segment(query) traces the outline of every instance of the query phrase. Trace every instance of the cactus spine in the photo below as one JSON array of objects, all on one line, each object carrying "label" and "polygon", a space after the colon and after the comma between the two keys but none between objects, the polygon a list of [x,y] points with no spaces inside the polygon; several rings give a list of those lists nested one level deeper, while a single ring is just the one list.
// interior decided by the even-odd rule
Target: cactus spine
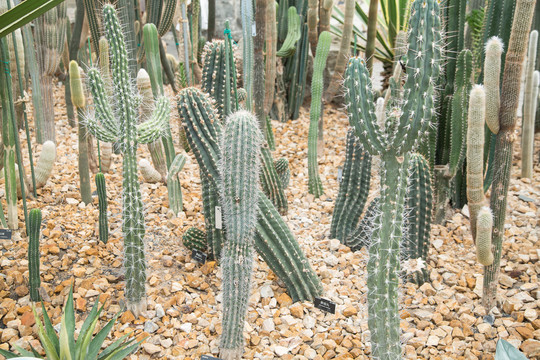
[{"label": "cactus spine", "polygon": [[243,326],[248,304],[253,263],[253,244],[258,212],[258,190],[260,160],[259,155],[262,135],[257,125],[257,120],[254,115],[246,111],[238,111],[229,117],[221,137],[222,158],[219,166],[221,178],[220,195],[223,208],[224,222],[226,229],[226,242],[221,259],[223,272],[223,331],[220,344],[220,356],[224,359],[240,359],[243,352]]},{"label": "cactus spine", "polygon": [[344,242],[345,245],[350,247],[351,251],[355,251],[360,250],[363,246],[369,247],[371,241],[371,237],[374,229],[372,225],[378,223],[377,217],[380,215],[380,197],[376,197],[368,204],[364,215],[357,228],[352,232],[348,235]]},{"label": "cactus spine", "polygon": [[[369,251],[368,270],[368,324],[371,332],[372,356],[377,359],[392,360],[401,358],[401,347],[399,335],[398,295],[399,247],[402,237],[403,213],[407,174],[408,154],[426,134],[431,119],[435,112],[435,88],[440,72],[441,44],[441,26],[438,0],[415,0],[411,7],[409,42],[406,64],[407,69],[415,69],[405,80],[402,101],[389,101],[390,107],[384,129],[379,126],[377,122],[370,76],[364,61],[357,58],[351,58],[345,74],[346,100],[348,104],[349,121],[355,128],[356,134],[371,154],[381,156],[380,203],[381,214],[376,219]],[[397,157],[404,157],[402,162]],[[417,79],[423,79],[420,84]]]},{"label": "cactus spine", "polygon": [[477,216],[476,227],[476,252],[477,258],[479,263],[485,266],[489,266],[493,263],[494,259],[492,252],[491,240],[492,234],[493,221],[493,217],[490,209],[486,205],[480,209]]},{"label": "cactus spine", "polygon": [[[259,191],[259,214],[255,244],[256,249],[269,266],[280,278],[284,282],[291,297],[295,301],[312,299],[322,293],[322,285],[310,265],[291,232],[269,199]],[[219,204],[215,202],[204,201],[205,198],[211,199],[220,178],[217,168],[217,163],[222,154],[217,141],[222,127],[217,119],[216,111],[212,106],[209,97],[196,88],[187,88],[179,92],[177,98],[180,116],[183,120],[188,140],[200,167],[205,217],[208,225],[207,213],[214,214],[214,207]],[[221,238],[216,239],[210,236],[210,230],[214,231],[215,227],[207,227],[207,233],[210,248],[214,247],[213,253],[216,259],[219,259],[223,233],[220,229],[214,233]],[[264,146],[260,154],[264,157]]]},{"label": "cactus spine", "polygon": [[69,64],[69,77],[70,83],[72,104],[76,107],[78,118],[78,147],[79,151],[78,158],[79,171],[80,189],[81,198],[84,203],[88,204],[92,202],[91,188],[90,183],[90,176],[88,164],[88,152],[87,131],[81,119],[84,110],[86,106],[86,100],[82,83],[81,75],[78,63],[73,59]]},{"label": "cactus spine", "polygon": [[40,301],[39,289],[40,285],[40,250],[39,246],[40,236],[40,230],[42,218],[42,214],[40,209],[32,209],[29,214],[27,233],[29,237],[28,254],[29,279],[30,295],[31,301]]},{"label": "cactus spine", "polygon": [[536,0],[517,0],[515,8],[508,50],[506,56],[501,95],[501,106],[499,116],[500,129],[497,135],[495,146],[494,173],[490,206],[494,216],[494,226],[492,240],[494,251],[494,263],[484,269],[483,304],[486,309],[491,309],[495,304],[498,280],[506,214],[508,188],[509,188],[512,159],[513,142],[515,137],[513,133],[516,125],[516,111],[518,106],[520,81],[524,57],[527,49],[527,37],[531,24]]},{"label": "cactus spine", "polygon": [[[428,162],[422,155],[416,154],[412,154],[410,161],[408,187],[406,198],[405,212],[406,216],[405,222],[407,230],[404,238],[402,250],[402,257],[406,260],[422,259],[425,264],[427,262],[430,240],[430,235],[432,211],[432,194],[431,175]],[[415,271],[411,274],[406,274],[411,281],[421,285],[429,279],[429,275],[425,267],[420,270]]]},{"label": "cactus spine", "polygon": [[182,239],[184,246],[191,250],[197,250],[205,252],[207,251],[208,244],[206,234],[203,230],[198,229],[194,227],[191,227],[183,234]]},{"label": "cactus spine", "polygon": [[323,189],[318,170],[317,145],[319,122],[321,117],[322,99],[323,90],[324,86],[323,73],[326,66],[326,62],[330,48],[331,36],[329,32],[323,32],[319,37],[314,64],[313,77],[311,89],[312,89],[312,96],[310,114],[310,122],[308,140],[308,169],[309,179],[308,181],[309,193],[314,195],[317,198],[324,194]]},{"label": "cactus spine", "polygon": [[106,184],[104,174],[99,171],[95,176],[95,180],[98,198],[98,207],[99,211],[98,220],[99,234],[99,238],[105,245],[108,241],[109,230],[108,227],[108,216],[107,212],[108,204],[107,199]]},{"label": "cactus spine", "polygon": [[339,185],[339,190],[334,209],[331,226],[330,237],[339,239],[343,243],[352,232],[356,229],[365,205],[369,191],[371,176],[371,155],[365,151],[360,141],[354,134],[354,129],[350,128],[347,134],[345,161],[343,168],[343,172],[342,179]]},{"label": "cactus spine", "polygon": [[522,126],[522,164],[521,178],[532,178],[533,174],[534,133],[535,113],[537,101],[538,77],[538,73],[534,71],[535,65],[538,41],[538,31],[535,30],[530,33],[529,42],[528,58],[525,79],[525,87],[523,107]]},{"label": "cactus spine", "polygon": [[137,173],[136,151],[138,143],[149,143],[158,139],[161,135],[169,116],[169,103],[165,97],[159,97],[155,102],[155,106],[151,118],[145,122],[137,125],[136,92],[131,82],[126,45],[116,11],[112,5],[104,5],[103,10],[103,23],[106,37],[110,45],[112,72],[114,88],[115,101],[106,97],[105,86],[102,76],[97,69],[93,68],[88,71],[88,81],[94,101],[96,118],[87,118],[87,127],[100,141],[111,142],[117,141],[123,154],[123,221],[122,228],[124,235],[124,261],[126,285],[125,292],[129,309],[138,314],[145,309],[146,305],[145,283],[146,279],[146,267],[144,251],[144,224],[143,207]]}]

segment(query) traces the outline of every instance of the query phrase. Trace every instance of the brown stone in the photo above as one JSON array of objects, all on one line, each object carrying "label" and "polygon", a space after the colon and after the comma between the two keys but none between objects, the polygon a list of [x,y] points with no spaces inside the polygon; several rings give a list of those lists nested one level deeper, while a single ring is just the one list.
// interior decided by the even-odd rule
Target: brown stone
[{"label": "brown stone", "polygon": [[122,314],[120,318],[120,322],[124,324],[133,322],[135,319],[135,317],[131,311],[127,310]]},{"label": "brown stone", "polygon": [[293,304],[289,309],[291,313],[291,315],[297,318],[302,318],[304,314],[303,310],[304,310],[303,306],[300,304]]},{"label": "brown stone", "polygon": [[345,317],[349,317],[358,313],[358,310],[353,306],[348,306],[345,310],[344,308],[343,314]]},{"label": "brown stone", "polygon": [[280,306],[283,306],[281,307],[292,305],[292,299],[285,293],[283,293],[276,298],[276,299]]},{"label": "brown stone", "polygon": [[531,359],[540,357],[540,341],[532,339],[528,339],[522,343],[520,348],[527,357]]},{"label": "brown stone", "polygon": [[529,339],[533,338],[533,330],[528,327],[524,326],[519,326],[521,327],[517,327],[516,330],[524,339]]},{"label": "brown stone", "polygon": [[15,293],[20,297],[26,296],[29,292],[29,289],[24,285],[20,285],[15,289]]}]

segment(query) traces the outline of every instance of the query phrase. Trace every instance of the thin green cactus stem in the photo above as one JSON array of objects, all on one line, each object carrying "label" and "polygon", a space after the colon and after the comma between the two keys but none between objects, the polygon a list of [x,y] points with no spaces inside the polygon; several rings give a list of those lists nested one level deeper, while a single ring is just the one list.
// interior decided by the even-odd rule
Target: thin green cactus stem
[{"label": "thin green cactus stem", "polygon": [[42,214],[40,209],[32,209],[29,213],[29,217],[27,225],[27,233],[29,238],[28,253],[29,282],[30,292],[30,299],[35,302],[40,301],[39,289],[40,285],[40,250],[39,246],[40,236],[40,230],[42,219]]},{"label": "thin green cactus stem", "polygon": [[288,187],[290,182],[291,174],[289,166],[289,161],[285,158],[281,158],[275,161],[274,162],[274,166],[282,184],[284,188]]},{"label": "thin green cactus stem", "polygon": [[484,65],[484,85],[486,96],[486,123],[493,134],[497,134],[500,128],[499,121],[500,97],[501,58],[503,51],[503,44],[501,39],[497,37],[492,37],[487,42],[486,47]]},{"label": "thin green cactus stem", "polygon": [[257,125],[257,118],[248,111],[238,111],[229,117],[221,137],[222,158],[219,166],[221,178],[220,189],[226,233],[226,241],[221,259],[223,274],[223,330],[220,343],[220,357],[227,359],[240,359],[243,352],[243,331],[250,293],[252,271],[253,265],[253,246],[258,213],[259,194],[258,190],[260,159],[260,145],[263,136]]},{"label": "thin green cactus stem", "polygon": [[247,93],[246,108],[247,110],[251,110],[253,105],[253,79],[254,55],[252,31],[253,17],[253,4],[252,0],[241,0],[242,37],[243,41],[243,71],[244,87]]},{"label": "thin green cactus stem", "polygon": [[350,234],[357,228],[360,217],[364,209],[370,188],[371,174],[371,155],[365,151],[360,141],[354,134],[354,129],[350,128],[347,134],[346,145],[345,162],[343,168],[342,179],[339,185],[339,189],[333,213],[330,233],[330,237],[339,239],[343,244]]},{"label": "thin green cactus stem", "polygon": [[98,220],[99,236],[99,240],[105,244],[108,242],[109,233],[108,222],[108,216],[107,212],[108,206],[106,186],[105,178],[103,173],[99,172],[95,176],[95,180],[97,193],[98,197],[98,207],[99,211]]},{"label": "thin green cactus stem", "polygon": [[172,210],[175,215],[176,215],[183,210],[182,190],[178,176],[178,174],[182,169],[186,162],[186,156],[182,154],[178,154],[173,161],[169,169],[167,177],[168,196],[170,209]]},{"label": "thin green cactus stem", "polygon": [[287,19],[288,23],[287,28],[287,35],[280,49],[277,51],[276,56],[283,57],[289,57],[293,56],[296,52],[296,43],[300,40],[301,34],[301,27],[300,16],[298,15],[296,7],[292,6],[288,10]]},{"label": "thin green cactus stem", "polygon": [[322,103],[322,98],[324,86],[323,72],[326,66],[326,61],[329,53],[331,41],[331,34],[328,32],[322,32],[319,37],[314,62],[313,78],[311,87],[312,95],[310,114],[310,122],[308,140],[308,170],[309,178],[308,183],[309,193],[314,195],[317,199],[324,193],[318,170],[317,145],[319,122],[321,117]]},{"label": "thin green cactus stem", "polygon": [[529,48],[527,58],[527,64],[525,78],[525,86],[523,106],[522,127],[522,135],[521,150],[522,154],[521,173],[522,178],[533,178],[533,163],[534,141],[534,133],[535,111],[537,102],[538,76],[534,70],[535,66],[538,41],[538,31],[535,30],[530,33],[529,42]]}]

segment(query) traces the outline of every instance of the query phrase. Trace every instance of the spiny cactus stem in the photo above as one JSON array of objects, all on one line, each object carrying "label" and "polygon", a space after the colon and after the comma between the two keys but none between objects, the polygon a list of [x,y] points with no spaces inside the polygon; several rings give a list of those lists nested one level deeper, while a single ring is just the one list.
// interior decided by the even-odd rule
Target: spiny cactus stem
[{"label": "spiny cactus stem", "polygon": [[40,209],[31,209],[29,216],[29,220],[27,223],[27,233],[29,237],[28,256],[29,277],[30,293],[30,297],[32,301],[39,301],[40,299],[39,293],[40,281],[40,252],[39,248],[40,230],[42,218],[42,214]]}]

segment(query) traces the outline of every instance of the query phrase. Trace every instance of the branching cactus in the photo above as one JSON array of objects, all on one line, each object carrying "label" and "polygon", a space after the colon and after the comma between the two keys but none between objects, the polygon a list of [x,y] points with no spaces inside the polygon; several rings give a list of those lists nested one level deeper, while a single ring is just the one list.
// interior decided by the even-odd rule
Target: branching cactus
[{"label": "branching cactus", "polygon": [[343,168],[342,180],[339,185],[339,190],[334,209],[331,226],[330,237],[339,239],[343,243],[345,243],[346,238],[356,229],[361,215],[364,209],[370,187],[371,173],[371,156],[363,147],[360,141],[354,134],[354,129],[350,128],[347,134],[345,161]]},{"label": "branching cactus", "polygon": [[40,301],[39,289],[40,285],[40,250],[39,246],[40,236],[40,230],[42,218],[42,214],[40,209],[32,209],[29,213],[29,218],[27,224],[28,228],[27,233],[29,237],[28,254],[29,279],[30,291],[30,297],[32,301]]},{"label": "branching cactus", "polygon": [[[180,91],[177,97],[179,112],[183,120],[188,140],[199,165],[203,195],[203,202],[207,235],[209,247],[213,253],[215,258],[219,259],[223,242],[223,231],[215,228],[215,207],[220,205],[214,196],[220,179],[217,164],[222,155],[218,140],[221,130],[221,124],[217,119],[217,114],[208,95],[195,88],[188,88]],[[263,194],[261,190],[257,190],[259,194],[259,214],[255,243],[255,248],[274,273],[284,282],[291,297],[294,301],[303,300],[310,300],[322,293],[322,285],[310,265],[291,232],[270,200]],[[264,148],[260,154],[264,157]]]},{"label": "branching cactus", "polygon": [[[405,210],[406,234],[404,238],[402,249],[402,256],[405,261],[409,261],[409,268],[417,268],[406,275],[409,280],[418,284],[422,284],[429,280],[429,274],[425,266],[427,260],[430,242],[430,234],[433,202],[431,179],[431,175],[428,162],[422,155],[416,154],[412,154],[410,161],[408,187],[407,192]],[[420,268],[413,266],[413,262],[419,263],[421,260],[424,266]]]},{"label": "branching cactus", "polygon": [[317,198],[324,194],[323,189],[318,170],[317,145],[318,133],[322,107],[322,100],[324,84],[323,74],[326,66],[326,62],[330,48],[331,36],[329,32],[323,32],[319,37],[314,64],[312,84],[311,88],[312,94],[310,113],[310,122],[308,140],[308,169],[309,179],[308,181],[309,193],[314,195]]},{"label": "branching cactus", "polygon": [[146,308],[146,296],[145,292],[146,270],[144,247],[144,237],[145,231],[144,224],[143,207],[137,173],[136,149],[138,143],[150,143],[156,140],[163,134],[170,112],[168,100],[164,97],[159,97],[154,104],[154,109],[150,118],[145,122],[138,124],[138,95],[128,68],[128,57],[124,38],[115,8],[111,5],[104,5],[103,10],[103,25],[106,37],[110,45],[112,78],[114,99],[107,97],[104,81],[99,71],[93,68],[88,71],[88,82],[94,102],[95,110],[95,117],[89,116],[86,121],[88,129],[98,140],[106,142],[118,142],[123,155],[123,223],[122,228],[124,235],[124,261],[126,285],[125,292],[129,309],[138,314]]},{"label": "branching cactus", "polygon": [[221,259],[223,274],[223,330],[220,345],[220,357],[226,360],[240,360],[243,353],[243,332],[245,317],[247,311],[253,265],[255,228],[257,223],[259,194],[257,190],[259,185],[260,151],[260,145],[262,138],[255,116],[246,111],[239,111],[228,117],[221,139],[222,156],[219,166],[221,181],[220,189],[226,233],[226,241]]},{"label": "branching cactus", "polygon": [[[441,26],[438,0],[415,0],[411,7],[410,30],[408,37],[409,46],[406,58],[407,77],[403,89],[402,100],[392,99],[388,104],[387,118],[384,129],[378,125],[375,112],[375,106],[369,72],[364,61],[358,58],[351,58],[345,74],[346,101],[348,105],[349,119],[362,143],[371,154],[381,156],[380,203],[381,214],[376,219],[369,251],[368,270],[368,324],[371,332],[372,354],[375,359],[395,360],[401,358],[401,347],[399,335],[398,294],[398,281],[400,246],[402,235],[404,201],[407,182],[408,153],[418,146],[419,139],[425,138],[430,124],[430,119],[434,116],[436,99],[435,88],[440,72],[441,64]],[[394,84],[391,89],[394,94],[398,92]]]}]

